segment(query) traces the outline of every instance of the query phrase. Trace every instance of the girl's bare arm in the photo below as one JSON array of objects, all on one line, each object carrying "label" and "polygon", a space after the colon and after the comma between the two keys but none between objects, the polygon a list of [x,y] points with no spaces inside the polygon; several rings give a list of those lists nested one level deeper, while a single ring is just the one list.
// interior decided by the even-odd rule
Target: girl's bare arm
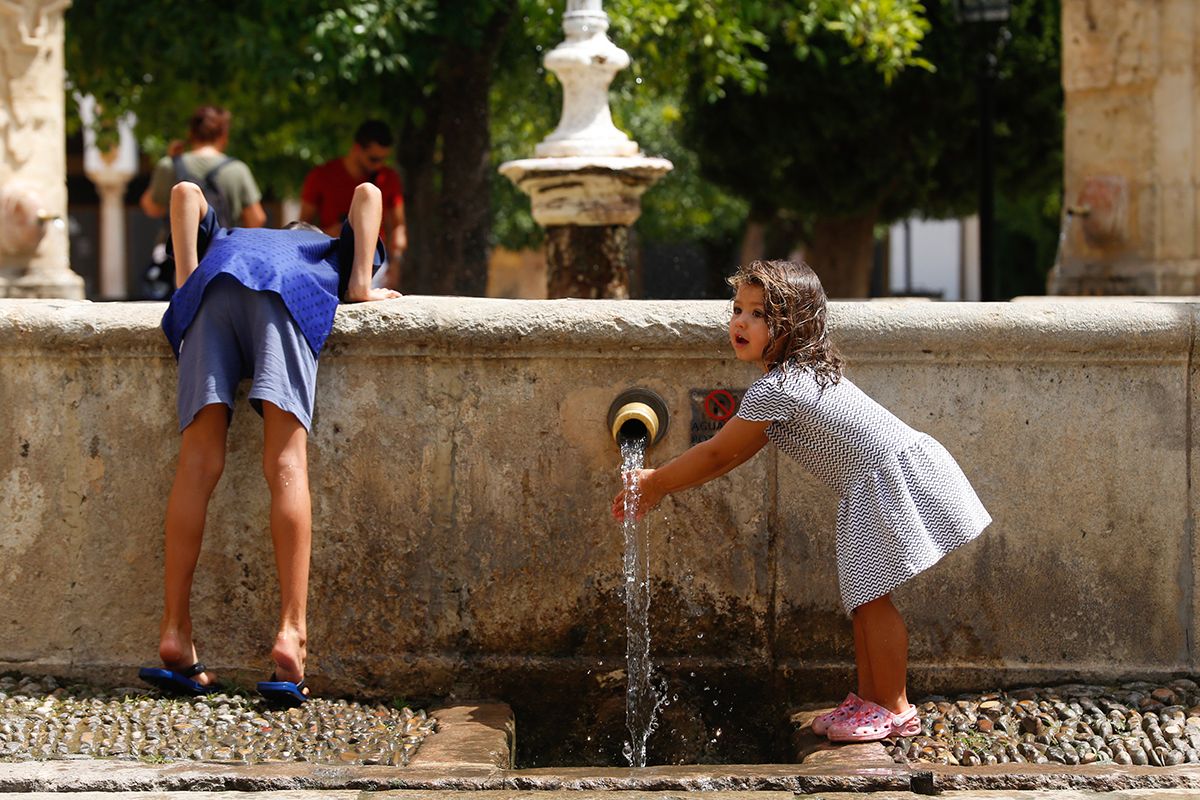
[{"label": "girl's bare arm", "polygon": [[[665,495],[703,484],[724,474],[743,463],[759,451],[767,441],[766,432],[769,422],[752,422],[735,417],[728,421],[712,439],[694,446],[659,469],[648,469],[639,471],[640,496],[637,513],[639,517],[658,504]],[[613,501],[613,514],[618,518],[623,518],[625,494],[622,490]]]}]

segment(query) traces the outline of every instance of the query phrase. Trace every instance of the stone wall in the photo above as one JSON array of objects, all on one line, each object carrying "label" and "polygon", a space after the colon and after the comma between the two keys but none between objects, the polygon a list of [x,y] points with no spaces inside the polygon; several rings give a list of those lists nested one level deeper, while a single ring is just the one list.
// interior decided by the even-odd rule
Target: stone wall
[{"label": "stone wall", "polygon": [[[320,371],[317,416],[310,445],[315,531],[310,622],[310,676],[320,691],[506,697],[522,688],[619,681],[624,651],[620,531],[607,512],[618,483],[618,454],[604,427],[608,406],[621,389],[643,385],[663,394],[675,416],[650,461],[660,463],[689,445],[689,389],[744,388],[756,374],[731,358],[722,330],[725,302],[538,301],[408,298],[341,310]],[[832,322],[856,382],[912,425],[937,437],[956,456],[996,520],[990,532],[896,593],[911,627],[913,690],[1194,671],[1197,557],[1193,533],[1196,306],[1182,303],[1037,301],[1017,304],[834,303]],[[154,664],[161,587],[161,522],[177,450],[174,361],[157,327],[163,305],[0,300],[0,667],[77,674],[127,684],[138,664]],[[835,499],[770,448],[726,478],[668,499],[651,517],[653,658],[664,667],[771,685],[790,699],[844,690],[852,665],[851,630],[838,602],[833,533]],[[264,677],[277,603],[260,461],[261,424],[241,398],[233,420],[227,468],[214,498],[193,601],[201,657],[231,678]]]}]

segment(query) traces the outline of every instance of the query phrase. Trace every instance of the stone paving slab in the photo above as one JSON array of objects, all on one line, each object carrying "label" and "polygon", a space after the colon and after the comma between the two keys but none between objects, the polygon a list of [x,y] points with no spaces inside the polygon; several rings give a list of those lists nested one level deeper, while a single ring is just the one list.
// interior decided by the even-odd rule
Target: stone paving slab
[{"label": "stone paving slab", "polygon": [[[72,800],[790,800],[797,796],[792,792],[771,791],[695,792],[638,792],[520,791],[495,790],[491,791],[409,790],[376,792],[295,790],[263,792],[85,792],[72,795]],[[1189,790],[1165,789],[1137,789],[1112,792],[1097,792],[1073,790],[1038,791],[953,791],[936,795],[944,800],[1196,800],[1196,792]],[[929,795],[889,791],[868,794],[833,792],[821,792],[805,796],[816,800],[921,800]],[[62,795],[41,792],[21,795],[28,800],[51,800]]]},{"label": "stone paving slab", "polygon": [[[190,790],[258,792],[359,790],[373,792],[392,790],[481,792],[496,791],[569,792],[578,800],[581,792],[818,792],[909,792],[919,771],[902,765],[876,767],[783,765],[663,766],[640,769],[586,768],[511,770],[482,767],[397,768],[393,767],[323,767],[299,764],[242,766],[179,764],[157,765],[88,761],[0,763],[0,792],[185,792]],[[1169,789],[1194,798],[1200,796],[1200,767],[1163,768],[1097,767],[1052,768],[1048,765],[1027,765],[1019,771],[1008,767],[938,768],[929,771],[935,786],[946,793],[1066,791],[1093,792]]]},{"label": "stone paving slab", "polygon": [[[375,793],[352,791],[333,792],[319,791],[283,791],[246,793],[234,792],[98,793],[90,792],[71,795],[72,800],[177,800],[313,800],[644,800],[649,796],[643,792],[598,793],[565,791],[559,792],[467,791],[392,791]],[[702,800],[791,800],[795,795],[790,792],[717,792],[693,793],[654,793],[654,800],[682,800],[687,797]],[[61,795],[49,793],[21,794],[27,800],[61,800]]]},{"label": "stone paving slab", "polygon": [[790,715],[792,751],[796,762],[808,765],[875,767],[885,767],[896,763],[882,743],[876,742],[853,744],[837,744],[830,741],[825,736],[812,733],[811,724],[814,718],[829,711],[833,710],[833,706],[798,710]]},{"label": "stone paving slab", "polygon": [[408,764],[410,768],[421,769],[476,767],[490,769],[510,769],[515,766],[515,718],[510,707],[503,703],[488,703],[476,705],[462,705],[435,709],[429,714],[438,721],[435,735],[426,737]]},{"label": "stone paving slab", "polygon": [[966,767],[922,764],[911,768],[913,773],[924,772],[932,774],[936,786],[943,790],[1005,790],[1070,789],[1100,791],[1114,791],[1136,789],[1187,789],[1193,798],[1200,798],[1200,765],[1184,765],[1168,768],[1093,764],[1086,766],[1065,767],[1057,764],[1013,764]]},{"label": "stone paving slab", "polygon": [[[1098,792],[1077,790],[1021,791],[992,790],[942,792],[935,796],[944,800],[1196,800],[1198,794],[1193,790],[1167,789],[1137,789],[1111,792]],[[807,796],[813,800],[887,800],[922,800],[930,796],[909,792],[879,792],[864,796],[856,793],[821,792]]]}]

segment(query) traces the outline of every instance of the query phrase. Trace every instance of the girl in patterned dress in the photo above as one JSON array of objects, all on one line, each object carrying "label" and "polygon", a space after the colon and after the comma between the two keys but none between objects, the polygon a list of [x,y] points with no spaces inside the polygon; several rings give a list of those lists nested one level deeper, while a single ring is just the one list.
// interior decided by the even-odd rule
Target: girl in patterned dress
[{"label": "girl in patterned dress", "polygon": [[[698,444],[660,468],[639,470],[634,477],[638,518],[658,504],[665,495],[710,481],[743,463],[770,441],[839,495],[836,548],[841,599],[853,625],[858,687],[836,709],[813,720],[812,729],[834,741],[872,741],[895,735],[914,735],[920,728],[916,709],[906,699],[907,635],[905,624],[890,598],[891,591],[980,533],[992,521],[955,461],[935,439],[912,429],[874,401],[842,375],[843,362],[826,334],[826,295],[815,273],[806,264],[787,261],[756,261],[740,269],[729,281],[736,291],[728,331],[736,358],[759,365],[766,373],[749,387],[736,414],[712,439]],[[622,490],[613,502],[614,517],[623,518],[626,493]]]}]

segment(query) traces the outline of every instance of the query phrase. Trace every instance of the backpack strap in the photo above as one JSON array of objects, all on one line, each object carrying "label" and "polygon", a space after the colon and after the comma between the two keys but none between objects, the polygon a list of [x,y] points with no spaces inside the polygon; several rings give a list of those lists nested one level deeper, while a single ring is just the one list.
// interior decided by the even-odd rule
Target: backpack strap
[{"label": "backpack strap", "polygon": [[210,205],[214,205],[220,224],[227,227],[235,225],[240,221],[233,219],[230,215],[229,200],[216,181],[217,175],[222,168],[237,160],[227,156],[205,174],[203,180],[206,197],[210,197]]},{"label": "backpack strap", "polygon": [[211,183],[215,186],[215,179],[218,172],[227,165],[237,160],[231,157],[226,156],[224,160],[220,162],[207,172],[204,177],[204,181]]},{"label": "backpack strap", "polygon": [[197,179],[186,166],[184,162],[181,154],[171,157],[177,182],[188,181],[196,183]]}]

